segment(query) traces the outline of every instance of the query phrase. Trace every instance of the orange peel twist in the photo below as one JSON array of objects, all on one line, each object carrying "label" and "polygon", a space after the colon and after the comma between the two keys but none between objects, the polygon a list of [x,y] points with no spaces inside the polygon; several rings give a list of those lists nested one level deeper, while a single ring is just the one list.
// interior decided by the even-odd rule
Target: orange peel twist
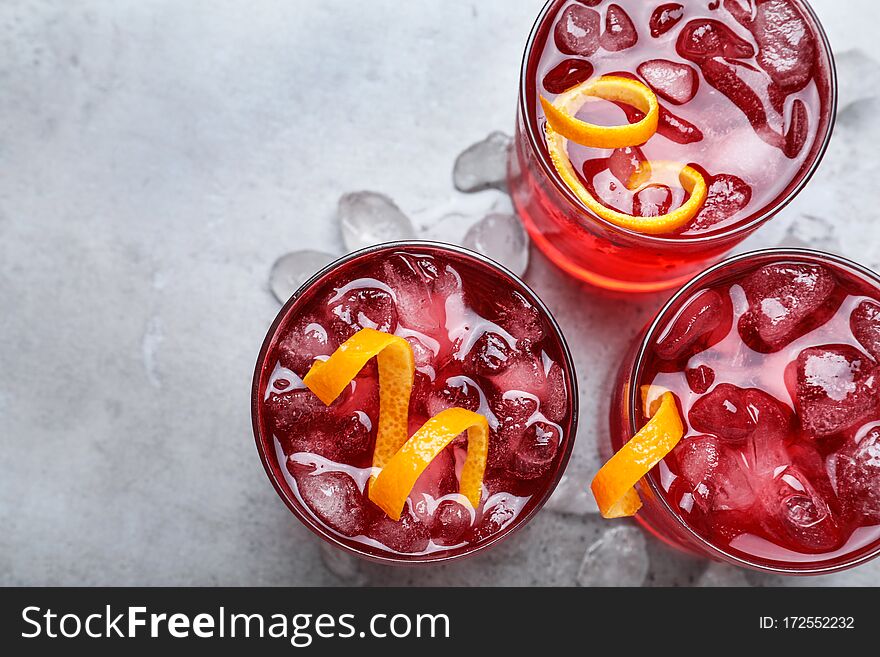
[{"label": "orange peel twist", "polygon": [[651,402],[647,391],[642,389],[643,398],[655,411],[649,421],[601,468],[592,481],[591,488],[603,518],[615,518],[633,516],[643,506],[634,486],[675,447],[683,436],[684,428],[673,394],[665,391],[658,401]]},{"label": "orange peel twist", "polygon": [[[690,196],[677,209],[659,216],[642,217],[617,211],[600,202],[582,183],[573,166],[567,151],[567,141],[570,140],[587,147],[606,148],[621,148],[643,144],[655,134],[659,118],[659,105],[655,94],[644,83],[627,78],[612,76],[603,76],[577,85],[557,96],[553,103],[542,96],[541,101],[547,120],[545,128],[548,151],[555,168],[566,184],[590,211],[614,225],[643,234],[657,235],[672,232],[690,222],[702,208],[708,193],[707,183],[702,173],[689,165],[664,161],[649,162],[639,168],[627,185],[631,190],[648,182],[653,172],[662,170],[679,174],[679,183]],[[636,123],[617,126],[600,126],[577,119],[575,115],[590,96],[630,104],[646,115]]]},{"label": "orange peel twist", "polygon": [[475,509],[480,502],[487,457],[489,432],[487,419],[483,415],[458,408],[447,409],[427,421],[412,437],[408,438],[408,412],[415,368],[412,347],[404,338],[365,327],[346,341],[325,361],[316,361],[303,379],[303,383],[326,405],[331,405],[371,359],[375,357],[378,362],[380,406],[376,443],[372,461],[374,475],[371,476],[368,497],[395,520],[399,520],[407,498],[419,476],[449,443],[467,430],[468,450],[460,478],[460,492]]}]

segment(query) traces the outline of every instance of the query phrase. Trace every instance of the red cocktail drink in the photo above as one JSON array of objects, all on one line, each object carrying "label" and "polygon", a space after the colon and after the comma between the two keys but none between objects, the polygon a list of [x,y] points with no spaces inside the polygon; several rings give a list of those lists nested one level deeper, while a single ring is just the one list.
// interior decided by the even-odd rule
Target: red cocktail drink
[{"label": "red cocktail drink", "polygon": [[645,506],[636,517],[657,535],[679,546],[745,566],[787,573],[820,573],[852,566],[876,554],[880,546],[880,281],[875,274],[836,256],[801,250],[769,250],[733,258],[700,275],[670,301],[646,333],[634,356],[624,363],[611,417],[613,447],[617,449],[647,422],[646,411],[654,397],[672,391],[685,427],[683,439],[637,486]]},{"label": "red cocktail drink", "polygon": [[[517,131],[510,167],[510,186],[516,206],[534,242],[562,269],[595,285],[619,291],[651,291],[682,284],[706,264],[734,246],[788,203],[802,188],[819,163],[829,141],[836,104],[836,85],[830,48],[815,15],[802,0],[683,0],[671,3],[640,0],[594,1],[557,0],[548,3],[533,30],[523,64]],[[560,174],[548,149],[542,97],[551,102],[572,87],[605,75],[633,78],[650,87],[660,106],[656,132],[643,144],[613,149],[587,147],[568,140],[567,153],[579,181],[602,206],[639,217],[656,217],[681,206],[689,195],[676,179],[660,172],[634,187],[631,173],[646,162],[689,164],[702,173],[709,191],[697,215],[668,233],[646,234],[612,223],[587,207]],[[637,122],[644,114],[624,103],[592,99],[577,112],[580,119],[605,127]]]},{"label": "red cocktail drink", "polygon": [[[280,495],[300,520],[326,540],[365,557],[394,562],[428,562],[464,555],[490,546],[524,523],[545,502],[565,468],[575,435],[577,398],[571,360],[557,325],[537,297],[517,278],[485,258],[456,247],[417,242],[379,246],[348,256],[325,269],[302,288],[282,309],[263,345],[254,380],[253,415],[256,440],[265,468]],[[380,405],[380,384],[376,362],[369,362],[333,404],[324,405],[302,381],[307,372],[363,328],[403,337],[412,347],[415,370],[409,405],[409,436],[444,409],[461,408],[485,416],[489,429],[487,464],[479,504],[475,507],[459,493],[459,481],[469,444],[461,437],[442,450],[416,481],[399,520],[391,519],[369,496]]]}]

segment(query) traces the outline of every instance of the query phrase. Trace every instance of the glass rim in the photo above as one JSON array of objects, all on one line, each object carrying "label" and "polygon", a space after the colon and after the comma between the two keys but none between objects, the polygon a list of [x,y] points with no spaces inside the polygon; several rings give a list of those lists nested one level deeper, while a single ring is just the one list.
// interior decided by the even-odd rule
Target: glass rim
[{"label": "glass rim", "polygon": [[542,147],[543,136],[536,134],[536,130],[529,119],[530,113],[526,100],[528,92],[527,73],[531,54],[540,30],[557,0],[546,0],[545,4],[534,23],[527,41],[521,65],[518,105],[530,146],[543,172],[570,204],[592,221],[617,234],[635,238],[660,245],[689,244],[701,244],[727,240],[740,235],[746,235],[779,213],[801,192],[816,172],[828,149],[837,117],[838,99],[838,81],[835,60],[829,39],[823,25],[807,0],[793,0],[803,6],[815,25],[828,61],[829,103],[829,116],[824,136],[820,145],[802,178],[793,188],[750,220],[730,227],[715,234],[671,237],[645,234],[618,226],[591,212],[561,178]]},{"label": "glass rim", "polygon": [[[251,417],[255,443],[261,463],[277,494],[297,519],[321,539],[348,553],[373,562],[396,565],[421,565],[461,560],[486,551],[512,535],[531,521],[543,507],[556,489],[569,463],[576,438],[579,415],[579,401],[577,375],[571,351],[556,318],[535,291],[518,276],[503,265],[482,254],[460,246],[431,240],[402,240],[383,243],[363,248],[340,257],[322,268],[301,285],[282,306],[266,333],[258,354],[251,389]],[[514,523],[473,548],[450,554],[444,552],[422,555],[379,555],[349,544],[304,510],[299,508],[299,503],[286,492],[287,481],[281,482],[273,469],[271,458],[263,447],[263,435],[260,424],[261,414],[260,384],[266,358],[278,335],[279,330],[298,300],[310,289],[337,268],[359,258],[391,250],[408,248],[427,248],[455,254],[486,266],[511,279],[538,309],[547,320],[561,347],[563,372],[569,385],[568,391],[570,414],[566,444],[552,478],[532,509],[516,518]]]},{"label": "glass rim", "polygon": [[[654,343],[658,333],[667,327],[670,313],[675,309],[678,302],[697,291],[710,279],[723,270],[749,260],[770,256],[782,260],[787,259],[808,258],[825,262],[850,270],[869,279],[880,290],[880,274],[843,256],[813,249],[790,247],[775,247],[742,253],[726,259],[701,272],[682,287],[663,305],[645,331],[640,343],[628,378],[630,389],[626,401],[631,436],[639,430],[636,424],[636,410],[640,402],[637,383],[644,367],[648,349]],[[667,501],[652,469],[644,478],[653,495],[665,513],[673,518],[676,524],[706,552],[742,567],[774,574],[793,575],[820,575],[833,573],[855,567],[880,555],[880,542],[873,548],[853,559],[849,559],[837,565],[822,566],[820,561],[807,567],[770,566],[718,547],[695,531]]]}]

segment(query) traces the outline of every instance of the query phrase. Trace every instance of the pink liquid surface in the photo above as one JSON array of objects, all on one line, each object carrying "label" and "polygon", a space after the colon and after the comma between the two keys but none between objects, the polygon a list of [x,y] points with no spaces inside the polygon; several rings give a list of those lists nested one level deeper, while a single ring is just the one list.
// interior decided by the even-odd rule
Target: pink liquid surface
[{"label": "pink liquid surface", "polygon": [[[556,481],[570,449],[572,414],[570,398],[571,381],[558,334],[545,315],[512,280],[474,259],[427,247],[413,250],[392,250],[343,264],[306,291],[291,308],[265,358],[259,391],[261,432],[271,459],[275,459],[296,504],[336,539],[370,555],[399,557],[461,554],[510,531],[541,503]],[[481,502],[475,510],[459,493],[458,477],[468,446],[463,436],[452,443],[426,470],[411,493],[401,520],[394,522],[367,498],[367,489],[379,412],[378,377],[374,362],[369,363],[345,393],[327,408],[300,381],[316,358],[326,357],[359,329],[369,327],[405,337],[413,347],[417,368],[410,406],[410,435],[438,411],[457,406],[484,414],[490,423],[489,459]]]},{"label": "pink liquid surface", "polygon": [[838,563],[876,548],[880,537],[880,292],[877,287],[839,268],[794,260],[750,269],[690,297],[650,350],[642,381],[674,392],[687,427],[683,440],[653,472],[670,506],[700,535],[723,550],[760,563]]},{"label": "pink liquid surface", "polygon": [[[544,42],[533,46],[543,50],[527,84],[536,89],[527,119],[542,132],[545,119],[538,97],[554,98],[558,93],[589,78],[612,74],[638,78],[654,89],[662,108],[659,130],[645,145],[611,151],[569,143],[569,155],[584,184],[606,205],[627,213],[653,217],[680,206],[686,194],[673,175],[659,176],[645,187],[630,191],[624,185],[639,160],[666,160],[697,165],[706,175],[710,193],[702,210],[678,235],[716,234],[748,221],[776,203],[811,163],[830,116],[829,67],[813,22],[792,0],[682,0],[672,3],[625,0],[616,1],[561,1],[552,16],[553,25]],[[616,125],[641,118],[636,110],[601,100],[589,101],[578,116],[595,124]]]}]

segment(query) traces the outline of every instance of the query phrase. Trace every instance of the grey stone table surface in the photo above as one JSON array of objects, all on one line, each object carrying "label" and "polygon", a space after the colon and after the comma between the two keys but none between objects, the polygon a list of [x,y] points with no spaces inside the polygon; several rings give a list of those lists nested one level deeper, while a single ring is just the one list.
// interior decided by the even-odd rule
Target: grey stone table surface
[{"label": "grey stone table surface", "polygon": [[[527,278],[556,313],[578,357],[583,413],[573,461],[560,491],[528,527],[486,556],[430,569],[394,569],[360,564],[324,551],[275,496],[254,452],[249,413],[249,386],[257,349],[278,308],[266,281],[276,258],[303,247],[341,254],[343,246],[334,211],[341,193],[369,188],[390,195],[424,235],[458,241],[465,227],[502,202],[500,191],[461,195],[451,185],[451,168],[457,154],[495,129],[511,133],[521,50],[540,4],[537,0],[447,0],[350,2],[345,0],[77,1],[5,0],[0,6],[0,530],[0,584],[331,585],[338,584],[567,585],[596,583],[595,557],[621,563],[611,583],[764,585],[786,583],[676,555],[623,524],[602,522],[583,489],[599,462],[595,447],[605,428],[609,383],[619,354],[660,304],[664,295],[627,299],[598,297],[564,276],[533,250]],[[740,249],[782,244],[811,244],[880,268],[880,211],[876,202],[880,53],[876,27],[880,12],[874,0],[814,0],[839,57],[842,102],[835,137],[821,170],[803,194]],[[880,562],[807,583],[880,585]]]}]

